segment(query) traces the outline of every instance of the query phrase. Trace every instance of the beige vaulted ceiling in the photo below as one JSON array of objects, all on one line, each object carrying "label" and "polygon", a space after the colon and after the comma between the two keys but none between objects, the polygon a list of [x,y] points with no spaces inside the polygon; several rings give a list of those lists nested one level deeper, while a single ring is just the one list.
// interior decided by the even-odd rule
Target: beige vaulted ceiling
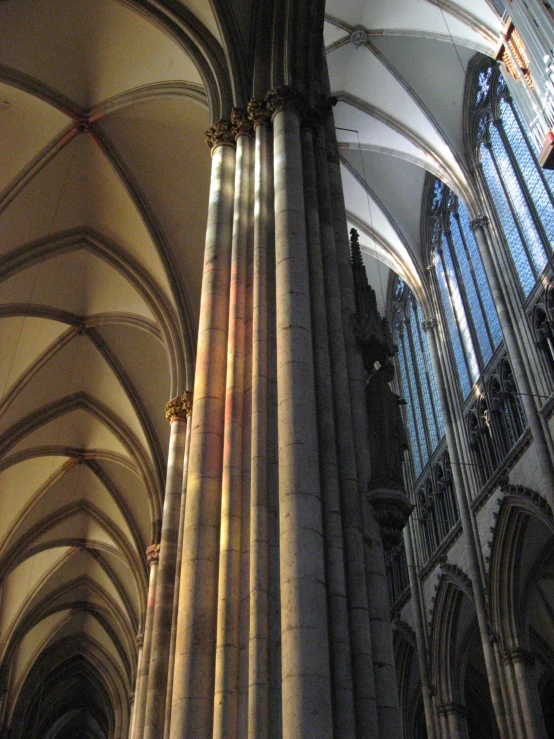
[{"label": "beige vaulted ceiling", "polygon": [[[61,720],[60,736],[99,735],[116,719],[111,708],[133,693],[136,667],[136,638],[144,614],[147,573],[145,552],[160,521],[169,429],[163,414],[166,401],[191,387],[211,159],[202,134],[210,123],[207,97],[200,72],[180,41],[131,3],[102,0],[10,0],[0,3],[0,543],[0,665],[11,665],[8,680],[18,696],[9,708],[26,727],[21,736],[43,736]],[[195,1],[188,7],[213,35],[219,33],[208,3]],[[37,722],[31,729],[25,714]]]}]

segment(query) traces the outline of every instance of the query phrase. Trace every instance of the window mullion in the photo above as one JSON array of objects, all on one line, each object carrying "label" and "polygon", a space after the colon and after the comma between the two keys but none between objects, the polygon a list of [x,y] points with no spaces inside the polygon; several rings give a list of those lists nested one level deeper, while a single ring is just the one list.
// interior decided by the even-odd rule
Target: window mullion
[{"label": "window mullion", "polygon": [[483,318],[487,334],[492,351],[494,352],[495,345],[484,305],[482,299],[481,291],[476,279],[474,268],[470,253],[467,245],[465,235],[460,220],[459,214],[455,212],[454,216],[461,238],[463,246],[470,270],[470,276],[473,283]]},{"label": "window mullion", "polygon": [[[449,224],[449,228],[445,233],[451,257],[454,267],[458,290],[462,300],[462,306],[469,329],[470,333],[470,339],[473,345],[473,350],[476,354],[479,367],[479,372],[481,375],[483,368],[483,360],[479,344],[476,340],[476,333],[473,322],[473,318],[469,309],[469,303],[456,252],[453,242]],[[466,355],[468,350],[462,337],[462,343],[465,349]],[[474,383],[477,378],[473,378],[470,370],[468,371]],[[469,356],[467,360],[469,363]]]},{"label": "window mullion", "polygon": [[428,455],[430,458],[432,451],[432,445],[429,432],[427,415],[425,408],[424,396],[421,385],[420,371],[417,360],[417,354],[415,349],[410,316],[410,319],[406,321],[408,338],[410,344],[412,364],[414,372],[414,376],[416,381],[416,387],[419,399],[419,405],[422,418],[424,421],[424,432],[428,451]]},{"label": "window mullion", "polygon": [[438,418],[433,395],[432,386],[426,359],[423,341],[421,326],[416,313],[416,321],[415,319],[417,337],[421,351],[421,355],[423,359],[424,365],[425,382],[428,390],[433,417],[433,420],[436,432],[437,440],[440,441],[441,437],[439,427]]},{"label": "window mullion", "polygon": [[415,440],[419,457],[421,469],[419,475],[425,465],[424,461],[424,457],[419,437],[418,431],[417,417],[415,407],[415,403],[409,376],[407,371],[408,359],[404,344],[405,340],[404,331],[400,331],[399,336],[404,360],[404,364],[406,368],[406,380],[405,385],[408,390],[410,401],[410,411],[412,418]]},{"label": "window mullion", "polygon": [[551,248],[541,220],[539,216],[532,198],[530,194],[516,157],[515,156],[510,142],[506,134],[501,118],[493,120],[493,125],[495,125],[498,131],[511,164],[528,209],[532,217],[532,219],[540,237],[546,255],[551,254]]},{"label": "window mullion", "polygon": [[[554,195],[551,190],[548,181],[545,176],[544,172],[538,161],[533,149],[532,145],[523,126],[521,124],[519,117],[511,99],[505,98],[506,102],[510,107],[521,134],[535,163],[537,172],[542,181],[548,196],[553,207],[554,207]],[[547,244],[549,243],[547,238]]]},{"label": "window mullion", "polygon": [[[536,281],[538,277],[538,273],[532,256],[529,250],[526,238],[523,232],[509,192],[499,168],[494,151],[490,144],[485,144],[488,150],[500,183],[503,190],[509,207],[524,250],[531,270]],[[494,207],[494,200],[493,202],[493,209]]]}]

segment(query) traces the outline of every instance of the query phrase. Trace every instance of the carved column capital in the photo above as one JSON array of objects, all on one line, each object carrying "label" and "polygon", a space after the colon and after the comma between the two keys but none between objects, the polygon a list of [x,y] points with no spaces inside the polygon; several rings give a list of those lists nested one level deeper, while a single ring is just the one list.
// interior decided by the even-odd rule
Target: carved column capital
[{"label": "carved column capital", "polygon": [[235,130],[235,139],[237,139],[241,136],[252,136],[254,130],[252,122],[247,111],[241,108],[233,108],[231,114],[231,123]]},{"label": "carved column capital", "polygon": [[249,118],[253,125],[254,131],[258,125],[268,125],[271,121],[271,112],[264,100],[252,98],[248,104],[247,109]]},{"label": "carved column capital", "polygon": [[160,548],[160,544],[156,544],[149,546],[146,550],[146,555],[147,561],[150,566],[153,564],[157,564],[159,560]]},{"label": "carved column capital", "polygon": [[188,419],[192,415],[193,405],[193,391],[185,391],[181,397],[185,414]]},{"label": "carved column capital", "polygon": [[137,649],[138,650],[139,650],[143,648],[144,640],[144,633],[141,631],[136,634],[135,641]]},{"label": "carved column capital", "polygon": [[133,692],[131,693],[129,693],[128,698],[129,706],[132,707],[134,703],[135,699],[135,693]]},{"label": "carved column capital", "polygon": [[235,128],[231,121],[223,119],[218,120],[209,128],[205,131],[206,142],[212,151],[213,152],[217,146],[223,145],[228,146],[234,146],[236,133]]},{"label": "carved column capital", "polygon": [[185,405],[184,396],[179,396],[166,403],[165,408],[165,417],[170,425],[175,420],[185,420],[188,414],[187,414]]},{"label": "carved column capital", "polygon": [[[431,276],[436,272],[436,266],[433,262],[431,263],[425,267],[426,272]],[[439,251],[438,249],[435,251]]]},{"label": "carved column capital", "polygon": [[278,113],[284,110],[296,112],[302,122],[306,108],[306,99],[304,95],[292,86],[282,85],[282,86],[269,90],[265,97],[266,104],[273,118]]},{"label": "carved column capital", "polygon": [[473,232],[479,229],[483,229],[485,227],[489,225],[489,220],[487,216],[478,217],[471,221],[470,226]]},{"label": "carved column capital", "polygon": [[431,331],[438,326],[438,322],[436,318],[434,317],[431,318],[423,321],[421,325],[423,329],[426,333]]}]

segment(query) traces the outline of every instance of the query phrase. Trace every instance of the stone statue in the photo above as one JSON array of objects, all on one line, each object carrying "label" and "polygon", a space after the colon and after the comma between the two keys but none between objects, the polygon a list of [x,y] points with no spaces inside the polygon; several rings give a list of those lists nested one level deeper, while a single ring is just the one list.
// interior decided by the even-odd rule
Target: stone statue
[{"label": "stone statue", "polygon": [[384,489],[404,491],[403,466],[404,454],[408,448],[408,441],[400,409],[401,400],[391,389],[389,383],[394,379],[394,367],[389,361],[373,373],[368,382],[366,392],[368,414],[370,430],[371,478],[369,486],[369,490]]}]

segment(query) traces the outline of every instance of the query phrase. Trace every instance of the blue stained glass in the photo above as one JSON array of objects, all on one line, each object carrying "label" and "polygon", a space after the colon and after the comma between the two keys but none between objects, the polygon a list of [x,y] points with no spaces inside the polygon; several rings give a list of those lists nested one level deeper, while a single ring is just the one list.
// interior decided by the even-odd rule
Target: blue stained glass
[{"label": "blue stained glass", "polygon": [[448,243],[444,239],[443,244],[443,257],[449,283],[452,307],[454,312],[461,337],[465,348],[472,380],[474,383],[480,375],[479,367],[462,298],[459,287],[457,278]]},{"label": "blue stained glass", "polygon": [[[440,439],[444,436],[444,430],[442,413],[442,409],[438,392],[435,375],[432,367],[432,363],[429,346],[426,333],[422,330],[420,334],[422,338],[423,345],[424,359],[426,371],[430,382],[434,408],[435,409],[438,427],[438,433]],[[418,304],[417,309],[417,316],[420,327],[423,321],[423,315]]]},{"label": "blue stained glass", "polygon": [[408,384],[404,348],[404,340],[400,339],[400,350],[398,355],[400,367],[401,383],[405,399],[407,403],[407,411],[406,415],[413,460],[416,478],[421,473],[423,466],[417,435],[416,435],[413,411],[413,405],[411,399],[410,388]]},{"label": "blue stained glass", "polygon": [[438,208],[441,203],[444,189],[444,183],[437,179],[434,184],[433,193],[432,208],[433,212]]},{"label": "blue stained glass", "polygon": [[406,364],[408,372],[408,380],[412,389],[413,389],[411,399],[413,406],[415,420],[417,439],[418,437],[423,466],[428,460],[429,455],[425,435],[425,423],[422,409],[420,405],[419,396],[417,392],[417,384],[415,372],[418,370],[415,366],[409,339],[405,338],[403,342],[403,347],[406,358]]},{"label": "blue stained glass", "polygon": [[461,386],[462,394],[464,398],[468,395],[471,387],[463,352],[460,337],[449,294],[446,279],[441,260],[437,257],[435,261],[439,287],[441,294],[443,307],[449,332]]},{"label": "blue stained glass", "polygon": [[477,106],[481,104],[486,98],[488,94],[490,86],[490,80],[492,71],[492,67],[489,68],[480,72],[478,78],[478,88],[475,100],[475,105]]},{"label": "blue stained glass", "polygon": [[507,199],[502,186],[488,147],[482,144],[480,148],[481,161],[483,165],[483,172],[489,188],[507,242],[509,247],[524,294],[527,296],[535,284],[535,278]]},{"label": "blue stained glass", "polygon": [[432,400],[423,351],[421,336],[420,322],[416,310],[415,315],[415,321],[411,325],[413,328],[413,336],[415,357],[422,390],[424,409],[431,442],[431,452],[435,449],[439,441],[439,435],[435,420],[433,409],[433,400]]},{"label": "blue stained glass", "polygon": [[510,104],[502,99],[500,106],[503,126],[517,161],[542,225],[551,244],[554,240],[554,210],[551,199],[539,171],[537,162],[523,134],[519,123]]},{"label": "blue stained glass", "polygon": [[[479,299],[470,264],[468,260],[457,221],[452,215],[450,219],[451,228],[452,242],[457,256],[461,280],[465,289],[469,309],[473,322],[484,361],[486,364],[492,356],[493,349],[488,336],[486,324],[480,304]],[[468,328],[468,337],[470,336]]]},{"label": "blue stained glass", "polygon": [[476,280],[477,287],[478,286],[495,349],[503,338],[502,333],[496,309],[489,286],[481,258],[475,238],[470,226],[469,218],[463,203],[459,200],[458,214]]},{"label": "blue stained glass", "polygon": [[[546,256],[541,239],[528,206],[523,192],[497,127],[493,125],[490,129],[490,136],[493,153],[511,200],[528,248],[536,268],[540,272],[546,264]],[[519,152],[514,153],[519,157]]]}]

